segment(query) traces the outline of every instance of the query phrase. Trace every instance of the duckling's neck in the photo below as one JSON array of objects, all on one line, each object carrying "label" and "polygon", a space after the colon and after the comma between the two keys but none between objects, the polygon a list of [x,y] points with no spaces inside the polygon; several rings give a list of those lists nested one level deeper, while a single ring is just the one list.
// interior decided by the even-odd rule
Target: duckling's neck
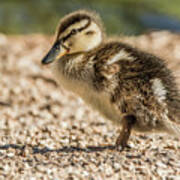
[{"label": "duckling's neck", "polygon": [[74,88],[78,86],[83,83],[87,82],[91,83],[93,74],[92,69],[93,69],[87,58],[85,53],[77,53],[75,54],[67,55],[62,58],[54,63],[52,66],[53,68],[53,72],[54,72],[56,77],[60,84],[61,85],[66,89],[71,91],[73,90],[74,92]]},{"label": "duckling's neck", "polygon": [[77,53],[79,54],[75,54],[65,57],[68,58],[64,61],[65,63],[63,71],[65,75],[66,75],[73,79],[77,80],[81,80],[81,81],[85,80],[86,81],[89,77],[90,74],[92,70],[91,65],[89,62],[89,59],[87,57],[87,53]]}]

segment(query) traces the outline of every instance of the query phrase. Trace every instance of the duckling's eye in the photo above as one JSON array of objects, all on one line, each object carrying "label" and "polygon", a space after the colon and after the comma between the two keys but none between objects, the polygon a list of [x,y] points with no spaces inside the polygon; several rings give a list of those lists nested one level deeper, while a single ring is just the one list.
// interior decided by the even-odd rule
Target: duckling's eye
[{"label": "duckling's eye", "polygon": [[76,33],[78,31],[76,29],[72,29],[71,32],[72,35]]}]

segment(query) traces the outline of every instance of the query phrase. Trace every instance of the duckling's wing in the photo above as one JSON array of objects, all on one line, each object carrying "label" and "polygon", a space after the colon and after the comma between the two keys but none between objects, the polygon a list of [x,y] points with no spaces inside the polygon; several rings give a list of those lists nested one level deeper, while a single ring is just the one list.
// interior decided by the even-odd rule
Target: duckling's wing
[{"label": "duckling's wing", "polygon": [[135,57],[130,55],[130,54],[127,50],[127,49],[126,45],[118,42],[110,42],[101,47],[101,49],[96,52],[96,55],[94,59],[95,60],[95,64],[94,68],[96,77],[100,76],[102,78],[99,80],[103,80],[105,79],[109,80],[113,79],[114,76],[121,71],[122,74],[122,69],[123,65],[125,68],[126,63],[132,63],[135,59]]}]

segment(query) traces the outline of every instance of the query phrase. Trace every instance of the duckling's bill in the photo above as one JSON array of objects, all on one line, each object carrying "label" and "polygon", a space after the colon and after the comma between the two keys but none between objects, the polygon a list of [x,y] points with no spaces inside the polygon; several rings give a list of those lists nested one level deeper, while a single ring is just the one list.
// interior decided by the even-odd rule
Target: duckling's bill
[{"label": "duckling's bill", "polygon": [[68,50],[64,49],[63,50],[63,51],[58,54],[55,59],[55,60],[59,59],[68,53]]},{"label": "duckling's bill", "polygon": [[59,59],[68,53],[68,50],[64,49],[63,47],[58,49],[57,49],[54,45],[51,49],[43,59],[42,62],[42,64],[47,64],[51,63],[55,60]]}]

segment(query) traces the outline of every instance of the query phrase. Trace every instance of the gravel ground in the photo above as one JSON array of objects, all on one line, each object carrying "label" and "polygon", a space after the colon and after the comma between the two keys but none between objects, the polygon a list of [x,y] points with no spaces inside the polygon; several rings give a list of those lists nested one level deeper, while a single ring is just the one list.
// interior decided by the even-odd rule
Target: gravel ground
[{"label": "gravel ground", "polygon": [[[40,65],[40,60],[47,51],[52,41],[51,37],[40,35],[16,36],[7,36],[0,34],[0,114],[0,179],[26,179],[69,179],[94,179],[98,180],[105,179],[163,179],[180,179],[180,143],[179,139],[163,134],[142,134],[134,133],[131,137],[129,143],[132,148],[120,152],[110,149],[109,145],[114,143],[117,136],[118,128],[110,122],[102,118],[83,103],[79,98],[57,86],[48,67]],[[167,59],[168,65],[174,72],[177,77],[177,81],[180,85],[180,58],[180,35],[170,33],[165,31],[151,33],[137,37],[125,38],[124,36],[122,39],[140,48],[145,49]]]}]

